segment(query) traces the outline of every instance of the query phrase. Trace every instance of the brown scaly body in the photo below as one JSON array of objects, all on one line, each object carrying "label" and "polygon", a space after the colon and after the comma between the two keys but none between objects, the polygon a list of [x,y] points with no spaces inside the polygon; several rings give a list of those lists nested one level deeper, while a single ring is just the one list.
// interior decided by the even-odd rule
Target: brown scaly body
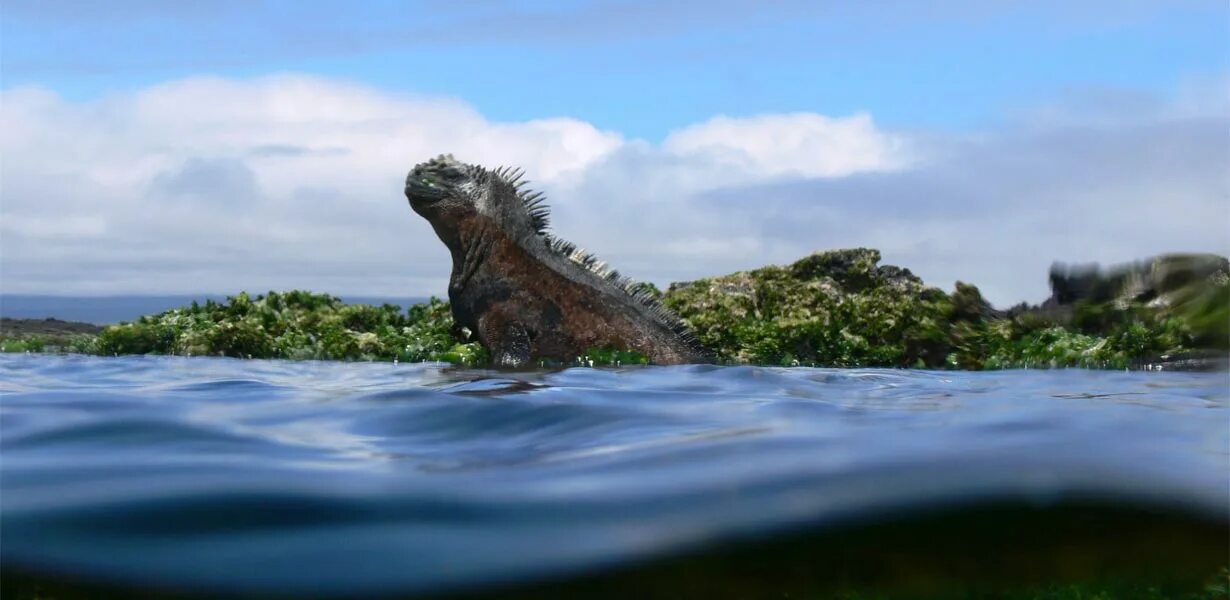
[{"label": "brown scaly body", "polygon": [[428,220],[451,253],[453,266],[448,293],[457,329],[470,331],[490,352],[497,366],[523,366],[539,360],[569,361],[594,347],[641,351],[655,364],[707,363],[710,357],[681,320],[646,293],[635,290],[633,283],[573,246],[546,233],[547,212],[540,195],[525,190],[518,174],[505,169],[490,170],[456,161],[450,156],[441,156],[416,166],[407,177],[406,194],[413,210]]}]

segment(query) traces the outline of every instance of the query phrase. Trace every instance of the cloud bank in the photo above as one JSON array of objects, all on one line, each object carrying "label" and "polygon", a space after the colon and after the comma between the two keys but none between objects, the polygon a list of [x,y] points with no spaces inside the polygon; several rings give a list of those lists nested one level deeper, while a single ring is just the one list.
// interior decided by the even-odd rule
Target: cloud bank
[{"label": "cloud bank", "polygon": [[1045,296],[1045,269],[1052,260],[1121,262],[1163,251],[1229,251],[1230,189],[1223,167],[1230,162],[1229,120],[1223,103],[1193,111],[1155,103],[1109,120],[1044,119],[965,137],[882,130],[867,113],[838,116],[798,113],[712,119],[678,129],[656,145],[568,118],[495,123],[457,99],[392,94],[341,81],[295,75],[250,79],[190,78],[86,102],[70,102],[43,88],[25,87],[0,92],[0,275],[5,292],[74,294],[231,292],[295,287],[355,295],[423,295],[444,293],[450,258],[427,224],[410,211],[400,190],[405,173],[414,163],[447,151],[468,162],[520,165],[550,197],[555,232],[597,252],[628,275],[661,283],[791,260],[816,249],[862,245],[884,249],[887,260],[912,268],[932,284],[948,287],[956,278],[978,283],[999,304]]}]

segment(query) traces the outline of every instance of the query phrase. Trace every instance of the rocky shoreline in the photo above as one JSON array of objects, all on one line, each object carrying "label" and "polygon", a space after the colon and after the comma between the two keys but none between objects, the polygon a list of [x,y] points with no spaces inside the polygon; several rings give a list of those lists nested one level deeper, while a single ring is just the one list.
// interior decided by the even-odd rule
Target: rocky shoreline
[{"label": "rocky shoreline", "polygon": [[64,321],[56,318],[34,319],[14,319],[0,316],[0,335],[6,336],[25,335],[73,335],[80,334],[95,335],[103,330],[103,326],[82,322]]},{"label": "rocky shoreline", "polygon": [[16,319],[0,316],[0,351],[11,352],[34,351],[69,351],[89,353],[92,348],[97,335],[103,331],[104,327],[89,323],[66,321],[54,318],[36,319]]},{"label": "rocky shoreline", "polygon": [[[1057,265],[1050,272],[1052,297],[1040,305],[997,310],[987,303],[974,285],[958,282],[951,293],[929,286],[907,269],[880,263],[879,251],[860,248],[815,253],[793,263],[673,284],[664,292],[644,286],[689,323],[703,343],[724,363],[743,364],[954,369],[1053,368],[1061,367],[1208,370],[1230,367],[1230,260],[1216,255],[1174,254],[1111,268]],[[455,339],[448,304],[437,299],[408,308],[346,304],[331,296],[296,291],[255,296],[241,293],[223,302],[205,302],[106,327],[48,319],[0,319],[0,347],[5,351],[58,351],[105,355],[138,354],[215,355],[251,358],[414,361],[433,360],[472,365],[485,365],[486,353],[480,345]],[[595,349],[577,362],[596,365],[644,362],[641,356],[623,349]]]}]

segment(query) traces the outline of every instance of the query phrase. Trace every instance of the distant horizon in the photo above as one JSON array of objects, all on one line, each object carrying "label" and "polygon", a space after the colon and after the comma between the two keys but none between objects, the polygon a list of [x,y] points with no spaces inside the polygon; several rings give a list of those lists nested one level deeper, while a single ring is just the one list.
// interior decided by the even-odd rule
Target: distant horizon
[{"label": "distant horizon", "polygon": [[[52,318],[69,321],[104,325],[133,320],[144,315],[155,314],[188,305],[193,301],[202,302],[209,300],[222,301],[239,293],[226,294],[121,294],[104,296],[0,293],[0,317],[18,319],[45,319]],[[396,304],[404,310],[411,305],[428,301],[431,296],[330,295],[340,298],[346,304]],[[249,294],[267,294],[269,290],[260,293],[248,291]],[[288,290],[271,290],[280,293]]]},{"label": "distant horizon", "polygon": [[[317,294],[325,294],[343,299],[348,298],[375,298],[412,299],[419,298],[428,299],[434,296],[429,294],[425,296],[416,294],[398,295],[368,294],[343,294],[299,288],[265,290],[258,292],[251,290],[241,290],[234,292],[166,293],[150,293],[66,294],[34,293],[6,293],[0,292],[0,299],[13,297],[22,298],[96,298],[100,299],[113,298],[195,298],[199,297],[218,298],[232,297],[240,293],[247,293],[251,295],[265,295],[271,292],[280,294],[293,291],[302,291]],[[438,294],[433,297],[444,299],[448,294]]]}]

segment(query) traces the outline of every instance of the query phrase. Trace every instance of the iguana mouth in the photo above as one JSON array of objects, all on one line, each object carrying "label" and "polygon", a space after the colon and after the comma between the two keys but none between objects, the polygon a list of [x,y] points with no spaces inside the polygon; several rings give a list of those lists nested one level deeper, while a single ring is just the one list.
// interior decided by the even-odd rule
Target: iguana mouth
[{"label": "iguana mouth", "polygon": [[420,172],[416,169],[407,176],[405,188],[405,193],[410,203],[433,203],[442,199],[445,195],[445,189],[427,173]]},{"label": "iguana mouth", "polygon": [[447,195],[445,190],[450,186],[449,180],[460,178],[462,174],[459,168],[463,166],[450,155],[442,155],[415,166],[407,176],[405,192],[411,203],[429,204],[440,200]]}]

